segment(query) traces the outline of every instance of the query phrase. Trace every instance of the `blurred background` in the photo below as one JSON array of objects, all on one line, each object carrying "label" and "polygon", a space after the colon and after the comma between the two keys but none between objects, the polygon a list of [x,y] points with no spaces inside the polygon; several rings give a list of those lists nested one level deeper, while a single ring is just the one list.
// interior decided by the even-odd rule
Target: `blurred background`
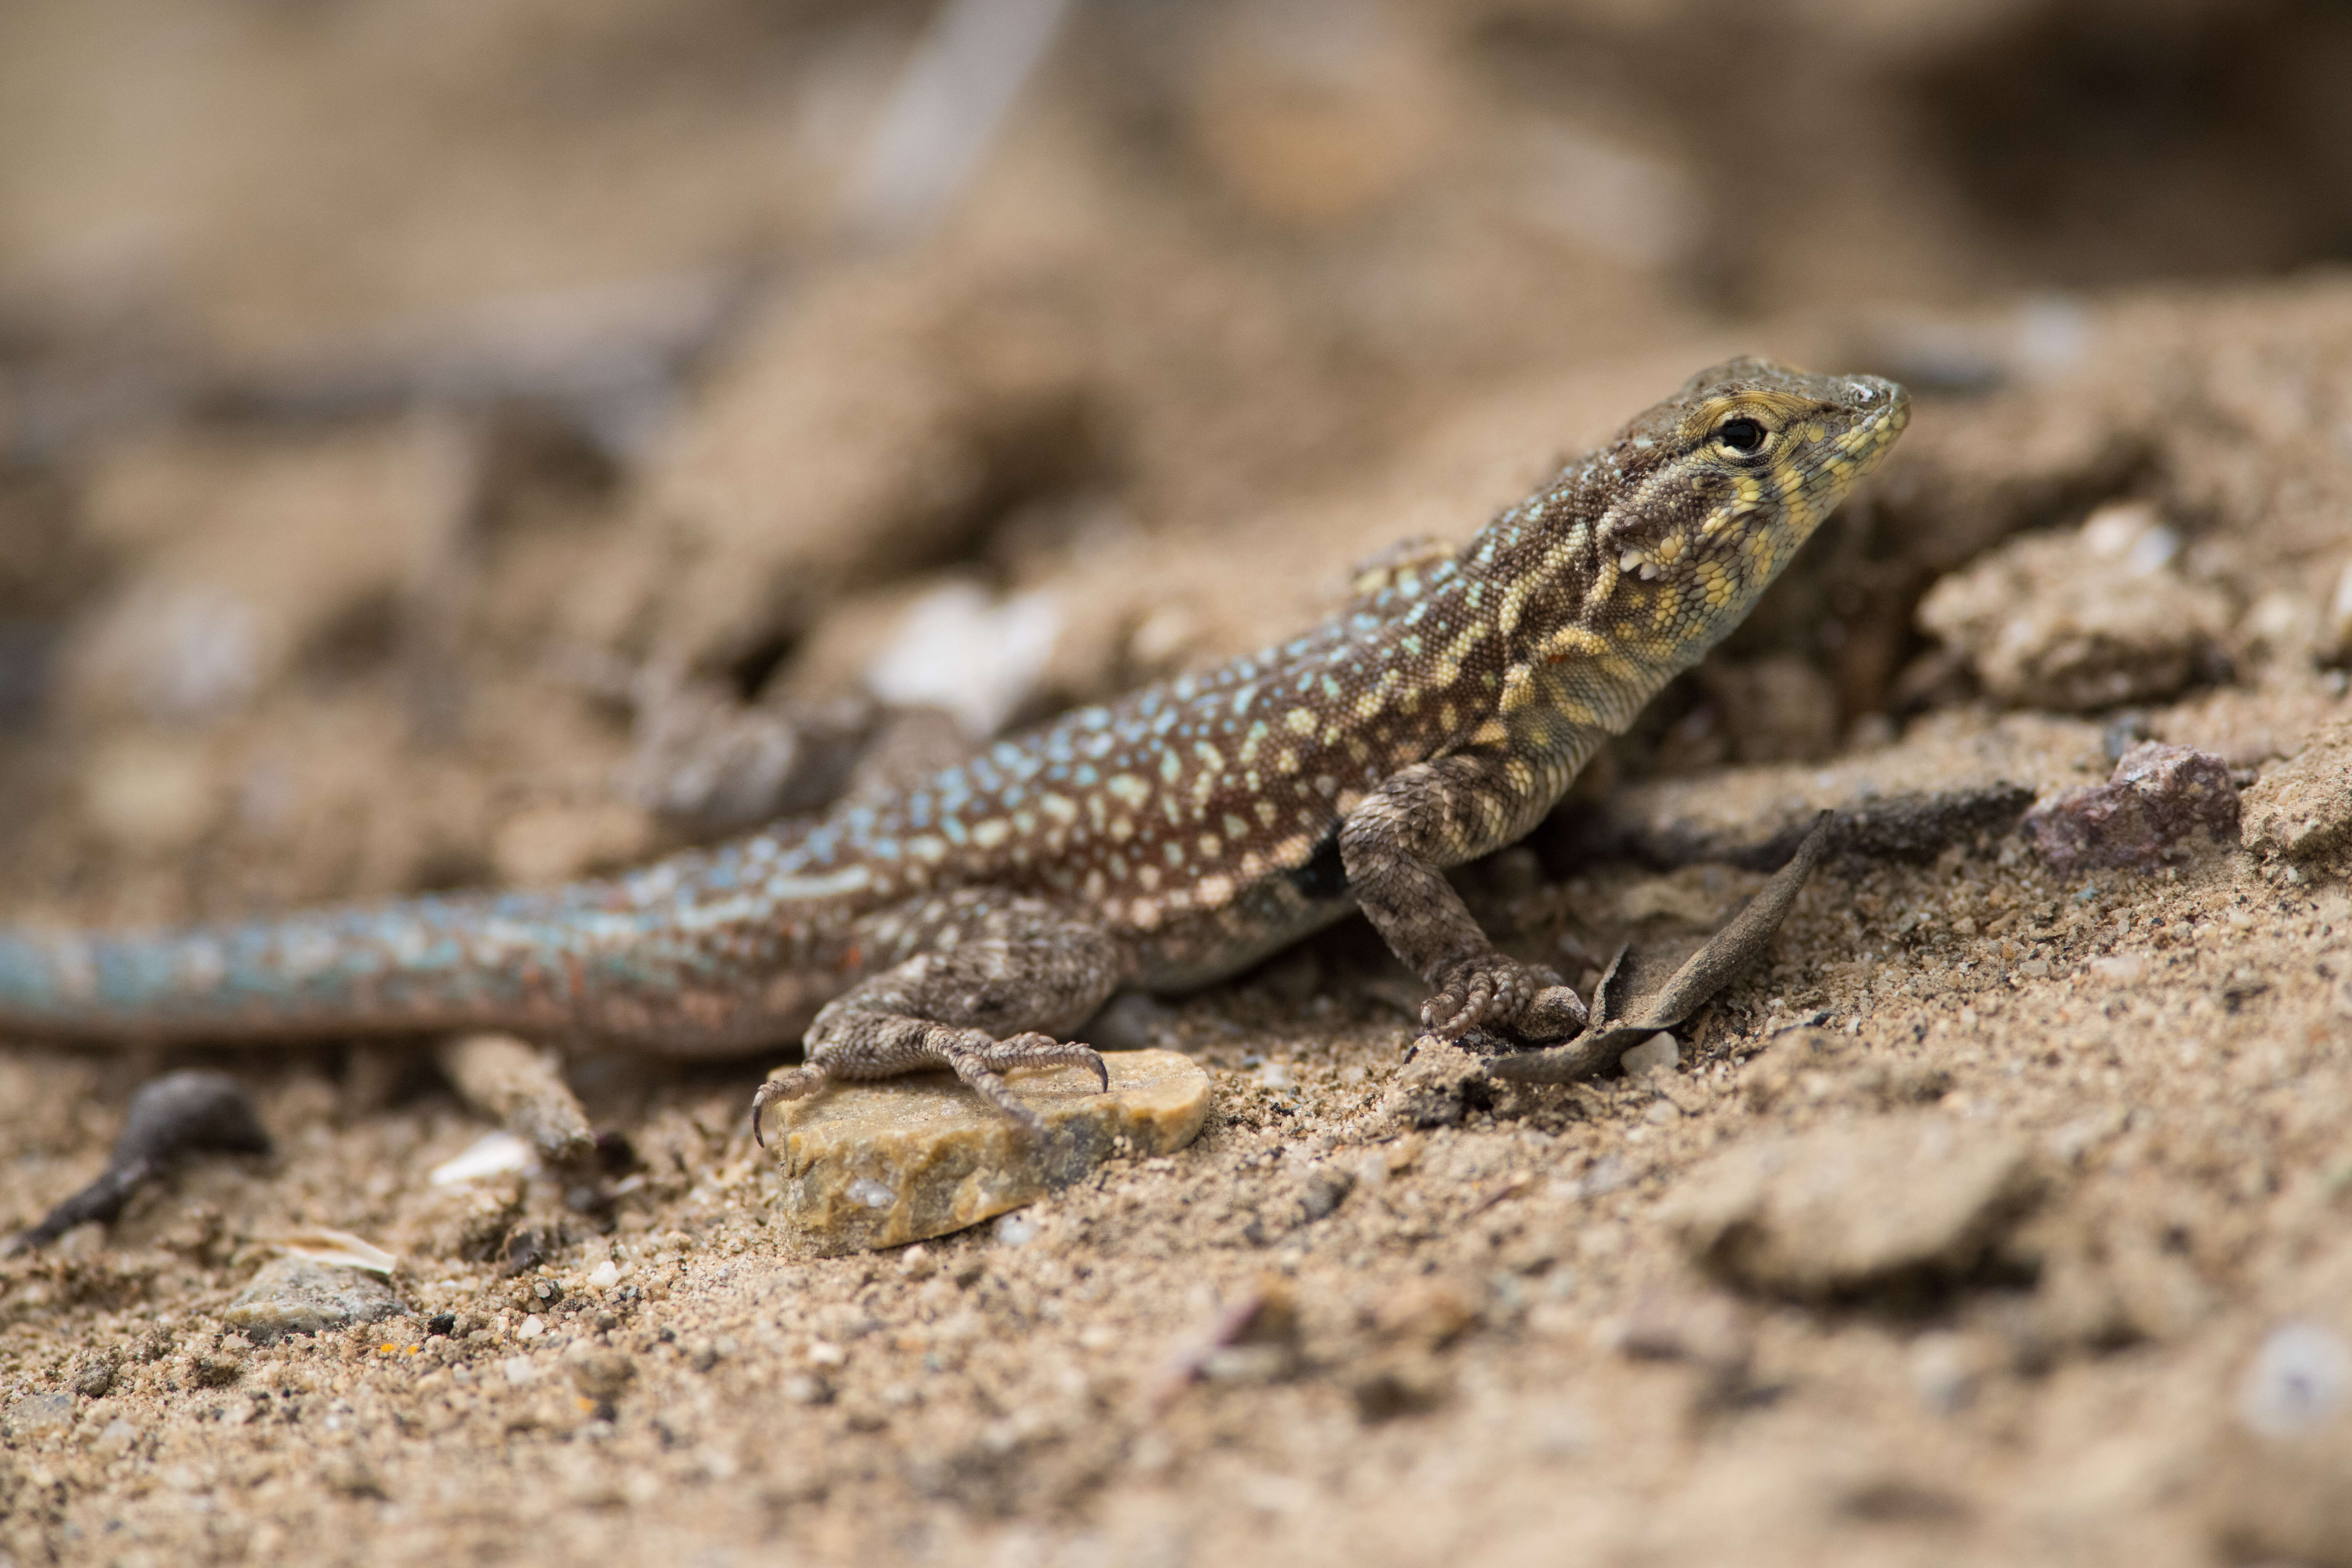
[{"label": "blurred background", "polygon": [[[1758,7],[1714,0],[16,0],[0,11],[0,837],[20,896],[133,916],[456,882],[565,877],[828,798],[866,768],[909,767],[1004,726],[1282,632],[1344,593],[1348,561],[1416,531],[1454,538],[1710,357],[1750,349],[1901,376],[1958,423],[1990,393],[2079,370],[2111,306],[2158,285],[2294,276],[2352,252],[2352,9],[2326,0],[1926,0]],[[1947,690],[1912,609],[1935,577],[1996,539],[2140,484],[2148,455],[2112,421],[2074,437],[2012,407],[2003,453],[2056,443],[1990,489],[1923,416],[1913,466],[1714,670],[1664,707],[1633,767],[1825,755]]]}]

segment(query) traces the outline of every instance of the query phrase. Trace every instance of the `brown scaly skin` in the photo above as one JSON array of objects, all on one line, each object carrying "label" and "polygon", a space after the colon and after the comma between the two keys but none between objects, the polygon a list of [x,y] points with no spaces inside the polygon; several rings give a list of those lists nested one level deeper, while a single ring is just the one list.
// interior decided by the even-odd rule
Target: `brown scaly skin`
[{"label": "brown scaly skin", "polygon": [[[1384,623],[1346,652],[1322,650],[1296,663],[1319,679],[1307,703],[1281,710],[1281,731],[1299,732],[1298,754],[1275,776],[1312,781],[1282,792],[1307,803],[1273,858],[1291,892],[1334,840],[1348,891],[1399,955],[1434,987],[1423,1021],[1444,1038],[1484,1024],[1538,1040],[1569,1035],[1586,1022],[1584,1004],[1555,973],[1496,952],[1442,872],[1510,843],[1535,826],[1604,738],[1623,730],[1652,694],[1737,626],[1781,567],[1858,479],[1874,468],[1908,421],[1908,397],[1890,384],[1865,378],[1824,378],[1745,360],[1703,373],[1537,497],[1496,521],[1452,563],[1410,562],[1411,583],[1371,587],[1357,616]],[[828,1075],[861,1077],[941,1059],[1020,1115],[982,1071],[1024,1061],[1024,1054],[948,1040],[935,1003],[980,980],[997,996],[1018,992],[1020,961],[993,955],[951,984],[910,984],[903,969],[857,988],[818,1016],[806,1065],[763,1085],[753,1109],[814,1089]],[[1233,918],[1243,899],[1202,912],[1198,871],[1192,887],[1124,912],[1144,932],[1198,924],[1222,971],[1321,921],[1304,908],[1287,919]],[[1106,962],[1088,986],[1067,966],[1039,992],[1074,1016],[1092,1008],[1125,976]],[[1037,1063],[1100,1060],[1038,1034],[1016,1042]],[[1235,679],[1199,677],[1191,702],[1212,713]],[[1291,668],[1273,651],[1248,662],[1253,673]],[[986,1024],[960,1005],[951,1022],[986,1035]],[[1090,943],[1097,931],[1076,924],[1062,940]],[[1192,943],[1161,939],[1177,965]],[[1335,764],[1337,788],[1308,770]]]},{"label": "brown scaly skin", "polygon": [[1352,609],[1291,642],[1065,717],[883,803],[857,802],[619,878],[539,894],[426,899],[179,932],[42,936],[0,931],[0,1033],[221,1041],[484,1027],[706,1057],[773,1047],[804,1033],[805,1063],[761,1086],[753,1110],[843,1079],[945,1066],[1033,1131],[1043,1125],[1000,1076],[1011,1067],[1078,1065],[1108,1078],[1094,1050],[1062,1040],[1119,986],[1177,990],[1234,973],[1359,907],[1433,989],[1423,1020],[1448,1038],[1477,1026],[1541,1040],[1574,1031],[1586,1009],[1558,975],[1496,952],[1442,873],[1508,844],[1537,825],[1598,746],[1738,623],[1820,521],[1883,457],[1909,417],[1902,389],[1874,378],[1817,376],[1748,359],[1708,369],[1454,552],[1404,552],[1362,583]]}]

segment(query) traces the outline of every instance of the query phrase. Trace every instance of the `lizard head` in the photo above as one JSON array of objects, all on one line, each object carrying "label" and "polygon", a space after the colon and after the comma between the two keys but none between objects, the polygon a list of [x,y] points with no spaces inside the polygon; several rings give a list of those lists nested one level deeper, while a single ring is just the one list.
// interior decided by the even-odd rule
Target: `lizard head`
[{"label": "lizard head", "polygon": [[1687,667],[1739,623],[1780,571],[1857,481],[1875,468],[1909,421],[1909,395],[1897,384],[1874,376],[1820,376],[1755,359],[1738,359],[1707,369],[1624,428],[1588,466],[1588,494],[1601,504],[1585,513],[1584,584],[1576,618],[1582,627],[1662,676]]}]

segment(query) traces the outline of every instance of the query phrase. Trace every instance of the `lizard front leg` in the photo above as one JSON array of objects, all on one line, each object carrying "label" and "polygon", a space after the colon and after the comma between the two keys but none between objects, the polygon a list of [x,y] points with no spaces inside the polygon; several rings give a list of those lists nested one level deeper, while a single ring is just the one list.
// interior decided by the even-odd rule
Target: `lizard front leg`
[{"label": "lizard front leg", "polygon": [[1393,952],[1435,989],[1422,1009],[1424,1026],[1449,1040],[1479,1025],[1495,1025],[1528,1038],[1554,1038],[1572,1033],[1587,1022],[1585,1004],[1549,968],[1521,963],[1497,952],[1443,874],[1443,869],[1508,844],[1550,803],[1535,782],[1539,770],[1486,752],[1464,752],[1409,766],[1356,805],[1339,827],[1339,849],[1350,890]]},{"label": "lizard front leg", "polygon": [[767,1081],[755,1095],[752,1112],[755,1138],[766,1106],[814,1092],[832,1079],[872,1079],[932,1068],[947,1068],[1034,1135],[1045,1132],[1043,1119],[1015,1095],[1000,1075],[1012,1068],[1072,1065],[1090,1069],[1108,1090],[1108,1070],[1092,1047],[1054,1037],[1081,1025],[1114,991],[1129,964],[1119,944],[1104,930],[1037,899],[970,891],[879,912],[852,932],[852,942],[872,943],[885,954],[918,951],[859,983],[822,1008],[804,1037],[806,1062]]}]

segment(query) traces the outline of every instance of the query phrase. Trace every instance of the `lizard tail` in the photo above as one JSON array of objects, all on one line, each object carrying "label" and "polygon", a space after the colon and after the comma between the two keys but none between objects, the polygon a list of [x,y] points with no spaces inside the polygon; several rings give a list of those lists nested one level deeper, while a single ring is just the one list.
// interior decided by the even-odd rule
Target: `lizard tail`
[{"label": "lizard tail", "polygon": [[[768,926],[682,940],[658,914],[585,885],[547,893],[438,897],[299,913],[278,921],[127,933],[0,931],[0,1037],[164,1043],[282,1040],[490,1028],[550,1038],[595,1038],[677,1055],[732,1055],[793,1038],[814,1007],[778,1009],[778,987],[744,987],[741,977],[784,965],[783,933]],[[723,938],[730,984],[713,984],[714,935]],[[679,1001],[700,994],[714,1000],[698,1015]]]},{"label": "lizard tail", "polygon": [[[546,984],[545,968],[564,959],[559,931],[525,908],[506,911],[512,931],[500,932],[488,900],[424,900],[372,908],[322,910],[276,921],[124,933],[0,931],[0,1030],[48,1036],[156,1040],[309,1036],[546,1022],[563,988]],[[537,963],[520,952],[525,933],[535,939]]]}]

